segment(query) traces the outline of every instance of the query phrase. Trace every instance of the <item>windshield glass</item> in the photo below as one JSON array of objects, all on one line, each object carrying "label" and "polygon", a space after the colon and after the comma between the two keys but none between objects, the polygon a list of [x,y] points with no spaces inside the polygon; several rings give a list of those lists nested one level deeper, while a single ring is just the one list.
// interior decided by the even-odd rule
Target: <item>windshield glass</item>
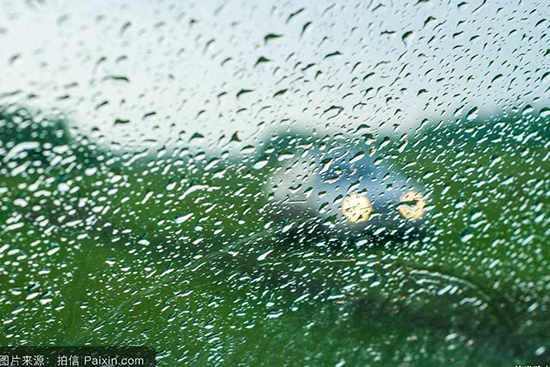
[{"label": "windshield glass", "polygon": [[550,9],[546,1],[254,1],[125,1],[7,0],[0,2],[0,300],[0,367],[5,346],[147,346],[155,349],[157,366],[483,366],[546,365],[550,359],[550,50],[548,44]]}]

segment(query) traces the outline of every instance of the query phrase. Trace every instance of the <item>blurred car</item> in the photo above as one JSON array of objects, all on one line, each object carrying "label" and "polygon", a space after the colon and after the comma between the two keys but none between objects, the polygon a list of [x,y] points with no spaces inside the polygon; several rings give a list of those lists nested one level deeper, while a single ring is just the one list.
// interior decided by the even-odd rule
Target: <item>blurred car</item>
[{"label": "blurred car", "polygon": [[278,164],[267,181],[267,190],[272,207],[270,209],[271,215],[283,225],[283,232],[292,231],[308,234],[319,234],[357,239],[364,237],[406,236],[421,233],[423,223],[426,217],[426,209],[425,188],[372,154],[347,147],[328,144],[318,147],[311,144],[296,147],[278,154]]}]

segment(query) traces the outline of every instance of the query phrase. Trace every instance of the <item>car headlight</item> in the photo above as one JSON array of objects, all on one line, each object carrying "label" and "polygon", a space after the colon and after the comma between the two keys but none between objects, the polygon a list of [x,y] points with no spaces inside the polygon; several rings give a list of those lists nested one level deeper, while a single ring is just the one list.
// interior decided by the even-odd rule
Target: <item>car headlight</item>
[{"label": "car headlight", "polygon": [[363,194],[351,194],[346,196],[343,200],[342,205],[342,212],[348,221],[355,223],[356,222],[362,222],[368,220],[373,210],[371,203],[367,196]]},{"label": "car headlight", "polygon": [[417,219],[421,218],[424,214],[425,201],[420,193],[410,191],[403,195],[400,199],[399,209],[399,213],[406,219]]}]

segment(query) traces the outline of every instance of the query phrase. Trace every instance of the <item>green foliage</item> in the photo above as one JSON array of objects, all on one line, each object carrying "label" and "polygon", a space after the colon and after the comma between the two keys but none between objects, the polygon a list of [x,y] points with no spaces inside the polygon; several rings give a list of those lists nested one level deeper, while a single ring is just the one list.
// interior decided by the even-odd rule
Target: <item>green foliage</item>
[{"label": "green foliage", "polygon": [[[0,292],[0,344],[149,344],[162,352],[161,366],[182,360],[187,365],[299,365],[334,366],[344,354],[349,363],[358,365],[367,360],[377,360],[377,365],[390,366],[408,356],[413,365],[439,365],[441,361],[455,361],[459,365],[498,365],[542,360],[547,354],[534,352],[548,340],[548,241],[550,224],[544,208],[548,208],[548,123],[543,118],[517,115],[452,124],[429,125],[404,141],[369,141],[365,148],[376,147],[380,156],[393,161],[393,166],[427,186],[429,207],[426,238],[407,242],[392,239],[381,247],[361,246],[304,239],[291,241],[279,235],[280,227],[270,219],[263,185],[272,166],[257,171],[247,163],[175,150],[165,158],[115,154],[93,146],[80,136],[71,137],[63,120],[38,117],[22,109],[2,111],[0,161],[17,143],[40,141],[39,149],[24,152],[1,165],[0,202],[0,283],[5,285]],[[313,138],[298,134],[289,134],[266,141],[263,155],[331,141],[329,137]],[[16,171],[23,164],[30,164],[24,171]]]}]

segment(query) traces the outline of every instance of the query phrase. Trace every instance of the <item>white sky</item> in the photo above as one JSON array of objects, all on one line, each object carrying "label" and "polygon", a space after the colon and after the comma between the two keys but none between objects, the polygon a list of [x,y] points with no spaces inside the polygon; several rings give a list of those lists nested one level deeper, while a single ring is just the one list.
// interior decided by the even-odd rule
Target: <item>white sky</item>
[{"label": "white sky", "polygon": [[[213,150],[225,144],[235,132],[245,144],[252,144],[275,126],[293,125],[308,129],[351,132],[362,123],[391,130],[398,124],[398,134],[413,128],[424,118],[465,114],[475,105],[482,112],[530,103],[537,108],[548,107],[550,77],[543,78],[550,65],[548,33],[550,10],[547,0],[535,1],[483,1],[311,1],[165,1],[3,0],[0,5],[0,104],[16,101],[36,108],[57,109],[70,113],[72,121],[81,131],[117,148],[132,150],[148,145],[170,145],[186,143],[195,132],[206,136],[199,143]],[[129,124],[115,125],[115,119],[130,120]],[[282,36],[265,42],[267,34]],[[271,61],[255,65],[262,56]],[[240,90],[252,91],[236,97]]]}]

